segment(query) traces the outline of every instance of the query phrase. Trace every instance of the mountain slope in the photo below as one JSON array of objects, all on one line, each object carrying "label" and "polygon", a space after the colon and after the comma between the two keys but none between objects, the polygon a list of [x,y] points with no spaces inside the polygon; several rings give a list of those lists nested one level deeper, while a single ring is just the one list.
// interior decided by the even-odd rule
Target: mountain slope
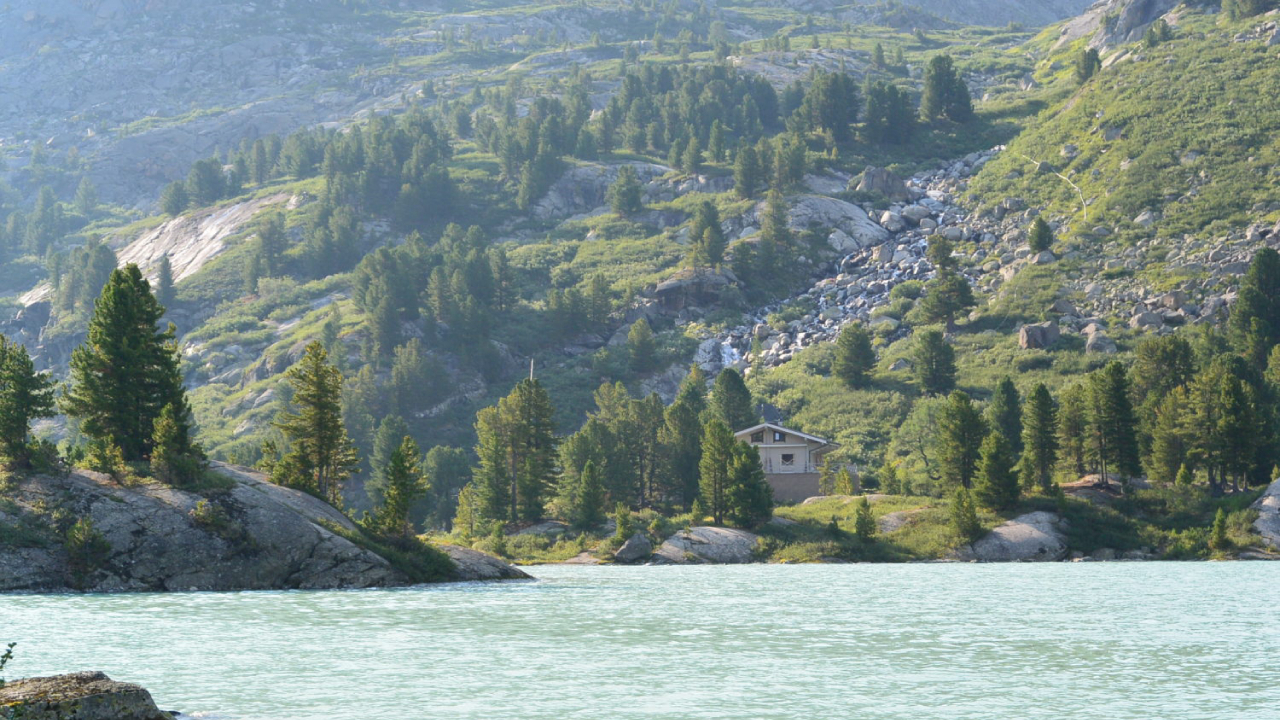
[{"label": "mountain slope", "polygon": [[[1185,10],[1174,28],[1174,38],[1153,48],[1120,45],[1109,52],[1127,58],[1108,67],[1045,113],[974,180],[971,190],[989,208],[1014,195],[1069,220],[1074,233],[1085,236],[1115,233],[1124,238],[1189,234],[1201,237],[1280,217],[1280,107],[1274,102],[1274,88],[1280,86],[1280,64],[1271,33],[1249,32],[1267,19],[1220,26],[1218,16]],[[1074,57],[1064,54],[1050,61],[1064,64]],[[1063,76],[1059,84],[1074,82]]]}]

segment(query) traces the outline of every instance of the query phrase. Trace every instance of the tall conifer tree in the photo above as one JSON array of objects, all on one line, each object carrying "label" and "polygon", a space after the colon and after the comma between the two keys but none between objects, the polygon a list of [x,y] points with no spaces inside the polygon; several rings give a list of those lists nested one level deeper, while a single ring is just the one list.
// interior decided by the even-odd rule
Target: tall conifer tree
[{"label": "tall conifer tree", "polygon": [[136,264],[113,271],[95,306],[85,342],[73,351],[70,363],[72,383],[65,400],[65,412],[80,420],[82,429],[88,437],[118,445],[126,462],[150,458],[155,423],[166,406],[173,405],[178,434],[190,435],[190,415],[179,369],[179,358],[173,325],[162,331],[157,326],[164,312]]},{"label": "tall conifer tree", "polygon": [[292,403],[298,410],[282,414],[276,423],[289,443],[289,451],[274,467],[273,478],[277,483],[311,491],[337,507],[341,505],[341,493],[343,485],[357,464],[357,451],[348,436],[343,422],[341,397],[343,380],[340,371],[328,362],[327,353],[318,341],[308,344],[302,359],[285,373],[293,390]]}]

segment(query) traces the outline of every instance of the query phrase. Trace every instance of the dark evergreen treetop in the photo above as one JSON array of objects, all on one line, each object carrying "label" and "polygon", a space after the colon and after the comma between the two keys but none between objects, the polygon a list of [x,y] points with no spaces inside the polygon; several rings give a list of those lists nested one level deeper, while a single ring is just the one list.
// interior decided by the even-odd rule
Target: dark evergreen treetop
[{"label": "dark evergreen treetop", "polygon": [[741,376],[736,370],[730,368],[723,371],[717,376],[710,395],[709,408],[714,415],[720,419],[734,432],[748,428],[758,424],[760,418],[754,407],[751,394]]},{"label": "dark evergreen treetop", "polygon": [[89,437],[113,443],[119,447],[126,461],[137,461],[150,457],[154,424],[166,405],[172,404],[184,432],[188,432],[189,410],[179,370],[179,357],[173,325],[162,331],[158,326],[164,311],[138,267],[130,264],[113,272],[96,303],[85,343],[73,351],[70,364],[72,383],[65,399],[65,412],[80,420],[82,429]]}]

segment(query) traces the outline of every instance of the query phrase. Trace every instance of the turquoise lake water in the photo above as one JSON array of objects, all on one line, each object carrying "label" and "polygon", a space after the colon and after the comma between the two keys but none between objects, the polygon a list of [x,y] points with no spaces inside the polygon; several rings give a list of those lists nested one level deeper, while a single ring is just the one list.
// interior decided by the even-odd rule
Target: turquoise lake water
[{"label": "turquoise lake water", "polygon": [[12,596],[0,598],[0,642],[19,641],[7,678],[95,668],[150,689],[160,705],[202,717],[241,720],[585,719],[792,718],[974,719],[1053,718],[1124,720],[1280,719],[1280,563],[1078,563],[1035,565],[956,564],[696,567],[534,567],[539,581],[376,591],[80,596]]}]

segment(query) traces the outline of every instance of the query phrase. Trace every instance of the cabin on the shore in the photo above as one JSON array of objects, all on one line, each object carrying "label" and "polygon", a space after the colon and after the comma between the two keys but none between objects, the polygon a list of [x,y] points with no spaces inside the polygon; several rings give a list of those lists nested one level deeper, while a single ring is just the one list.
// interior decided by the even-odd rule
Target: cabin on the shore
[{"label": "cabin on the shore", "polygon": [[836,443],[774,423],[766,423],[735,432],[736,438],[755,447],[759,453],[767,480],[773,491],[775,500],[781,502],[799,502],[811,497],[820,495],[819,482],[820,469],[826,454],[839,447]]}]

